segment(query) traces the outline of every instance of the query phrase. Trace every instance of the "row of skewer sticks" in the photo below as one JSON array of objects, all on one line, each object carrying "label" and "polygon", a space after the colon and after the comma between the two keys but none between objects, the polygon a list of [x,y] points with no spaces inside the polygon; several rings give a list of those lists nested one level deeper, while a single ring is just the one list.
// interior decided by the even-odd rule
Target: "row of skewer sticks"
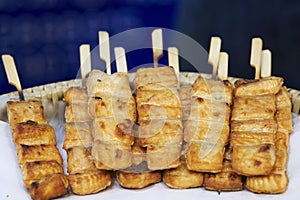
[{"label": "row of skewer sticks", "polygon": [[[261,77],[267,77],[271,75],[271,51],[267,49],[262,50],[263,43],[261,38],[253,38],[252,41],[250,64],[255,70],[255,79],[259,79]],[[228,80],[228,61],[229,57],[226,52],[220,52],[221,48],[221,39],[218,37],[212,37],[211,40],[208,61],[212,66],[212,76],[214,77],[218,76],[219,80]],[[8,80],[11,85],[15,86],[20,95],[20,99],[24,101],[24,96],[22,92],[22,87],[18,75],[15,63],[13,57],[5,53],[2,57]],[[109,37],[108,32],[103,31],[99,31],[99,39],[100,57],[106,64],[106,73],[111,75],[111,65]],[[82,44],[79,49],[80,55],[80,67],[83,87],[85,87],[85,80],[92,68],[90,54],[90,44]],[[163,46],[162,29],[155,29],[152,34],[153,57],[154,63],[154,67],[158,67],[158,61],[163,55]],[[115,47],[114,51],[116,59],[117,72],[127,72],[127,63],[124,47]],[[168,47],[168,56],[169,66],[172,66],[177,73],[179,73],[179,68],[178,49],[175,47]]]}]

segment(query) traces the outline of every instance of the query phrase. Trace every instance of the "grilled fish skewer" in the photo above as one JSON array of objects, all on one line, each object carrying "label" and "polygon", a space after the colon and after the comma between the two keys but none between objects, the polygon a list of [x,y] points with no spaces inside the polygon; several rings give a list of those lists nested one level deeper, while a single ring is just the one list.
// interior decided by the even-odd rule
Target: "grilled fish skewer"
[{"label": "grilled fish skewer", "polygon": [[68,183],[68,178],[64,175],[62,167],[62,158],[56,146],[56,137],[53,128],[47,124],[44,117],[44,113],[42,103],[37,101],[22,101],[20,102],[7,102],[8,115],[12,129],[14,141],[17,147],[18,157],[18,161],[21,167],[24,184],[28,189],[32,198],[35,199],[50,199],[61,196],[67,193]]}]

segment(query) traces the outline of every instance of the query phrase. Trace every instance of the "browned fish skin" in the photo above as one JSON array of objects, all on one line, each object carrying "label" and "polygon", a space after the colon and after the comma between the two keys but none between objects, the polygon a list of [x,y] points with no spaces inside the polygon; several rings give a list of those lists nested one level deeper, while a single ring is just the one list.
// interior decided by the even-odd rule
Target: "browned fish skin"
[{"label": "browned fish skin", "polygon": [[275,139],[275,133],[277,128],[275,116],[276,110],[276,98],[275,96],[279,91],[283,82],[283,78],[273,77],[269,77],[256,80],[249,80],[236,81],[235,85],[234,94],[235,95],[234,100],[231,119],[232,126],[230,142],[233,150],[232,157],[232,166],[234,171],[239,174],[249,176],[266,175],[270,174],[274,166],[276,158]]},{"label": "browned fish skin", "polygon": [[289,143],[289,135],[292,131],[291,101],[289,94],[285,87],[282,87],[276,95],[276,111],[275,118],[277,122],[277,130],[275,136],[275,150],[276,158],[274,166],[270,174],[268,175],[256,177],[256,176],[251,177],[247,177],[246,184],[247,189],[253,192],[258,193],[276,194],[285,192],[289,183],[289,179],[287,173],[287,166]]},{"label": "browned fish skin", "polygon": [[44,115],[44,111],[43,106],[41,102],[37,101],[29,100],[31,101],[22,101],[18,102],[8,101],[7,103],[7,107],[8,119],[11,127],[18,123],[24,122],[31,121],[38,123],[46,123],[46,121]]},{"label": "browned fish skin", "polygon": [[183,133],[182,122],[182,117],[181,102],[180,100],[177,86],[178,82],[176,74],[172,67],[161,67],[157,68],[142,68],[138,69],[135,78],[133,82],[136,90],[136,100],[138,115],[139,128],[138,132],[139,136],[139,145],[146,148],[146,157],[149,170],[159,170],[173,168],[177,167],[180,163],[179,159]]},{"label": "browned fish skin", "polygon": [[193,86],[191,101],[191,105],[190,115],[185,123],[184,138],[188,145],[186,156],[187,169],[195,171],[215,173],[222,172],[223,156],[225,146],[228,142],[229,132],[230,106],[232,102],[232,87],[230,83],[226,81],[207,80],[199,76]]},{"label": "browned fish skin", "polygon": [[128,145],[132,145],[134,141],[134,137],[132,132],[132,128],[133,124],[131,120],[127,119],[124,119],[117,122],[114,118],[98,118],[93,121],[92,130],[92,136],[94,141],[100,141],[110,143],[108,142],[113,142],[120,143]]},{"label": "browned fish skin", "polygon": [[63,101],[67,103],[67,104],[76,103],[86,103],[88,102],[88,98],[87,91],[85,89],[77,87],[71,87],[65,92],[64,96]]},{"label": "browned fish skin", "polygon": [[[188,188],[201,187],[203,183],[203,174],[199,172],[191,171],[187,168],[185,157],[186,148],[187,146],[187,142],[182,145],[180,164],[178,167],[164,170],[163,175],[163,181],[168,187],[176,189],[184,189]],[[182,105],[183,124],[184,128],[190,122],[194,122],[188,120],[191,112],[191,101],[192,85],[184,85],[179,88],[179,95]],[[196,134],[195,134],[197,126],[194,129],[190,128],[188,133],[185,131],[184,140],[186,141],[190,141],[194,138]]]},{"label": "browned fish skin", "polygon": [[66,132],[63,148],[67,151],[68,157],[67,164],[67,170],[69,174],[68,179],[71,191],[75,194],[80,195],[84,195],[96,193],[108,187],[111,183],[111,178],[109,172],[97,170],[94,160],[91,154],[91,148],[93,143],[92,128],[91,122],[92,116],[89,111],[89,107],[88,102],[89,100],[87,91],[82,88],[77,88],[71,87],[65,92],[64,101],[68,103],[65,112],[66,123],[64,125]]},{"label": "browned fish skin", "polygon": [[99,172],[81,173],[73,174],[69,175],[68,179],[70,184],[71,189],[74,194],[81,195],[92,194],[97,193],[105,189],[109,186],[111,185],[111,178],[109,173],[107,172],[97,171]]},{"label": "browned fish skin", "polygon": [[65,119],[67,123],[72,122],[81,122],[90,121],[91,119],[91,117],[88,111],[88,104],[87,102],[85,103],[79,103],[69,104],[66,106],[65,113]]},{"label": "browned fish skin", "polygon": [[45,161],[55,161],[60,164],[62,165],[63,160],[56,146],[54,145],[37,145],[33,146],[21,145],[17,145],[17,153],[20,166],[28,162]]},{"label": "browned fish skin", "polygon": [[205,188],[205,189],[210,190],[222,192],[220,191],[236,191],[241,190],[243,189],[243,185],[242,176],[239,175],[234,172],[233,172],[230,160],[224,160],[223,165],[222,171],[220,173],[212,174],[214,173],[209,173],[205,174],[204,178],[204,182],[203,184]]},{"label": "browned fish skin", "polygon": [[28,162],[23,165],[22,165],[21,169],[22,169],[23,180],[26,187],[29,188],[30,188],[30,186],[33,182],[37,182],[41,179],[50,175],[55,174],[63,174],[63,170],[61,164],[59,164],[55,161],[36,161],[34,162]]},{"label": "browned fish skin", "polygon": [[[155,88],[159,90],[162,88],[176,88],[178,83],[177,77],[175,72],[173,68],[171,67],[160,67],[158,68],[144,68],[137,70],[137,72],[135,78],[133,82],[136,89],[140,89],[140,87],[148,85],[152,85],[156,84]],[[160,85],[160,87],[157,86]]]},{"label": "browned fish skin", "polygon": [[115,96],[103,96],[101,97],[95,97],[89,98],[89,112],[93,118],[104,118],[108,117],[120,119],[129,119],[133,122],[135,122],[137,113],[136,112],[136,105],[135,100],[133,96],[130,96],[127,98]]},{"label": "browned fish skin", "polygon": [[230,105],[232,104],[232,86],[230,82],[228,81],[217,81],[210,79],[205,79],[201,76],[199,76],[197,80],[195,82],[193,86],[192,96],[197,97],[199,97],[203,99],[210,100],[213,102],[224,102]]},{"label": "browned fish skin", "polygon": [[54,130],[50,125],[46,124],[39,124],[35,122],[28,121],[26,122],[22,122],[15,125],[12,129],[13,137],[15,144],[32,145],[56,145],[56,137],[54,131]]},{"label": "browned fish skin", "polygon": [[46,200],[56,198],[64,195],[68,192],[67,187],[68,189],[68,180],[66,175],[62,174],[52,174],[42,179],[37,182],[33,182],[30,187],[29,191],[32,198],[32,199],[37,200]]},{"label": "browned fish skin", "polygon": [[279,91],[283,83],[283,79],[284,78],[271,76],[272,77],[268,77],[257,80],[237,80],[234,84],[235,88],[234,89],[234,95],[235,97],[244,96],[255,96],[271,94],[277,94]]},{"label": "browned fish skin", "polygon": [[65,123],[64,126],[66,133],[64,141],[63,148],[66,150],[72,147],[81,146],[88,148],[92,146],[92,140],[91,127],[90,122],[75,122],[71,123]]},{"label": "browned fish skin", "polygon": [[43,109],[41,102],[35,101],[23,101],[19,102],[8,102],[7,106],[8,110],[10,123],[12,130],[13,139],[17,147],[17,151],[18,161],[21,166],[23,179],[25,185],[28,189],[33,200],[46,200],[58,197],[64,195],[68,192],[68,181],[63,172],[62,165],[63,160],[56,146],[56,139],[54,131],[52,127],[48,125],[45,119]]},{"label": "browned fish skin", "polygon": [[144,188],[152,184],[153,184],[157,183],[161,181],[161,172],[159,171],[154,171],[138,173],[131,173],[118,171],[117,174],[117,180],[120,185],[125,188],[132,189],[139,189]]},{"label": "browned fish skin", "polygon": [[92,136],[93,140],[92,145],[92,155],[95,160],[95,164],[98,169],[117,170],[130,167],[132,163],[131,153],[131,147],[134,141],[134,136],[132,130],[133,123],[135,122],[137,113],[135,99],[131,92],[129,81],[127,73],[118,72],[111,75],[106,74],[98,70],[93,70],[90,74],[87,83],[87,88],[89,100],[88,104],[89,106],[89,112],[92,116]]},{"label": "browned fish skin", "polygon": [[188,188],[201,187],[203,184],[204,175],[201,173],[193,171],[188,170],[186,165],[185,163],[181,163],[177,168],[172,169],[168,169],[163,172],[163,180],[166,185],[171,188],[178,189],[184,189]]}]

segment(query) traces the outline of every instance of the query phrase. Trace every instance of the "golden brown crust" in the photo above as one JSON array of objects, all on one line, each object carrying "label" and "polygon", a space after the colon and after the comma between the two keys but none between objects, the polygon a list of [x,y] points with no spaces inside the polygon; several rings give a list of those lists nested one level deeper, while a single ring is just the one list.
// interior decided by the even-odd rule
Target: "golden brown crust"
[{"label": "golden brown crust", "polygon": [[111,117],[117,119],[130,119],[130,120],[135,122],[137,117],[136,105],[135,100],[133,96],[129,96],[128,98],[113,96],[104,96],[100,97],[93,97],[89,99],[89,113],[95,118],[109,118]]},{"label": "golden brown crust", "polygon": [[64,124],[64,126],[66,133],[64,141],[63,148],[66,150],[72,147],[78,146],[91,147],[92,145],[92,135],[91,130],[90,123],[86,122],[76,122],[72,123],[68,123]]},{"label": "golden brown crust", "polygon": [[189,120],[185,122],[184,127],[184,140],[188,143],[195,141],[219,142],[226,144],[228,142],[229,134],[229,126],[225,124],[212,121],[208,121],[202,120],[197,121],[191,120]]},{"label": "golden brown crust", "polygon": [[93,123],[92,132],[93,140],[96,141],[100,141],[110,143],[120,143],[126,145],[132,145],[134,142],[134,138],[132,129],[133,123],[128,119],[124,119],[116,121],[116,119],[112,118],[98,118],[100,119],[95,119]]},{"label": "golden brown crust", "polygon": [[[94,141],[93,145],[92,146],[92,156],[94,157],[95,161],[99,162],[105,166],[111,169],[117,170],[124,169],[130,167],[132,163],[132,159],[131,146],[118,143],[106,143],[98,141]],[[96,167],[98,167],[97,164]]]},{"label": "golden brown crust", "polygon": [[182,163],[177,167],[177,168],[165,170],[163,174],[163,180],[166,185],[171,188],[178,189],[184,189],[197,187],[201,187],[203,183],[203,174],[198,172],[194,172],[187,169],[186,164]]},{"label": "golden brown crust", "polygon": [[114,170],[114,169],[105,165],[101,162],[96,160],[94,160],[94,163],[97,169],[102,170]]},{"label": "golden brown crust", "polygon": [[60,164],[62,165],[63,160],[58,150],[55,145],[41,145],[31,146],[21,145],[17,145],[17,152],[19,164],[22,165],[28,162],[45,161],[55,161]]},{"label": "golden brown crust", "polygon": [[274,118],[274,114],[276,110],[275,105],[275,95],[267,95],[263,96],[257,96],[239,97],[235,97],[232,112],[231,120],[247,120],[251,119],[252,120],[256,119],[259,120],[268,119],[272,119]]},{"label": "golden brown crust", "polygon": [[276,149],[276,158],[275,163],[273,168],[272,173],[276,173],[284,171],[288,170],[287,169],[288,154],[286,150],[282,150]]},{"label": "golden brown crust", "polygon": [[111,184],[111,177],[109,173],[110,172],[106,172],[100,171],[99,172],[95,172],[80,174],[72,174],[68,176],[69,183],[71,190],[74,194],[81,195],[93,194],[103,190],[110,186]]},{"label": "golden brown crust", "polygon": [[286,107],[291,108],[292,106],[291,97],[285,86],[283,86],[283,88],[282,86],[280,90],[276,95],[276,107],[277,109],[282,107]]},{"label": "golden brown crust", "polygon": [[23,165],[21,169],[22,169],[22,174],[24,183],[27,188],[29,188],[32,182],[37,182],[41,179],[52,174],[63,174],[63,171],[62,166],[55,161],[42,161],[40,162],[28,162]]},{"label": "golden brown crust", "polygon": [[288,131],[290,134],[293,130],[292,122],[292,118],[291,107],[280,107],[279,109],[278,107],[275,116],[275,118],[277,122],[278,130],[283,130],[281,129]]},{"label": "golden brown crust", "polygon": [[88,96],[91,97],[100,97],[109,96],[122,97],[126,99],[130,98],[132,95],[131,91],[128,77],[127,73],[119,72],[109,75],[99,70],[93,70],[89,75],[88,79],[87,80],[87,86]]},{"label": "golden brown crust", "polygon": [[68,167],[67,165],[68,173],[70,174],[81,173],[85,173],[94,171],[98,171],[97,170],[94,164],[93,159],[91,155],[91,150],[84,147],[77,146],[79,147],[73,147],[67,150],[68,156]]},{"label": "golden brown crust", "polygon": [[280,90],[283,83],[283,79],[284,78],[271,76],[271,77],[262,78],[258,80],[237,80],[234,84],[235,87],[234,92],[234,96],[256,96],[261,95],[276,94]]},{"label": "golden brown crust", "polygon": [[40,144],[49,145],[56,145],[56,137],[54,131],[54,130],[50,125],[46,124],[39,124],[35,122],[28,121],[26,122],[19,123],[12,127],[12,132],[14,141],[16,144],[31,145],[42,145]]},{"label": "golden brown crust", "polygon": [[[156,105],[164,107],[181,107],[181,102],[179,98],[179,94],[177,90],[178,89],[173,89],[165,88],[167,89],[157,90],[140,90],[142,89],[137,90],[136,94],[136,98],[137,106],[146,105]],[[163,98],[163,102],[162,100]]]},{"label": "golden brown crust", "polygon": [[220,172],[222,168],[224,149],[225,151],[225,144],[221,143],[216,143],[218,142],[211,143],[203,141],[198,141],[200,142],[191,142],[188,147],[186,155],[186,159],[187,167],[190,170],[201,172],[211,172],[213,173]]},{"label": "golden brown crust", "polygon": [[68,182],[67,178],[63,173],[62,164],[63,160],[56,146],[56,139],[54,131],[52,127],[46,124],[42,103],[38,101],[22,101],[18,102],[9,102],[7,103],[9,119],[13,134],[13,138],[17,148],[18,161],[21,166],[24,184],[29,190],[32,199],[37,200],[46,200],[62,196],[68,192]]},{"label": "golden brown crust", "polygon": [[161,87],[156,87],[158,86],[154,87],[158,89],[163,88],[176,88],[178,83],[177,77],[175,71],[173,67],[165,66],[166,67],[152,68],[141,68],[137,70],[135,78],[133,81],[134,86],[136,89],[140,89],[140,87],[147,85],[152,85],[156,84],[157,85],[161,85]]},{"label": "golden brown crust", "polygon": [[88,102],[88,98],[87,91],[85,89],[77,87],[71,87],[65,92],[64,96],[63,101],[69,104],[76,103],[86,103]]},{"label": "golden brown crust", "polygon": [[32,121],[39,123],[46,123],[46,119],[45,121],[43,106],[41,102],[37,101],[29,100],[31,101],[21,101],[17,102],[9,101],[7,103],[7,107],[8,119],[11,127],[13,127],[15,124],[23,122]]},{"label": "golden brown crust", "polygon": [[147,121],[155,119],[174,119],[172,120],[178,119],[182,119],[182,112],[180,107],[163,107],[155,105],[140,105],[142,106],[138,106],[137,109],[139,116],[139,121]]},{"label": "golden brown crust", "polygon": [[192,98],[191,107],[191,111],[190,115],[189,120],[204,120],[218,122],[226,124],[229,124],[230,112],[230,108],[227,103],[219,102],[211,102],[213,101],[203,99],[203,98],[198,97],[196,98]]},{"label": "golden brown crust", "polygon": [[265,120],[255,120],[237,121],[232,121],[230,125],[231,125],[231,131],[234,132],[245,132],[264,133],[270,133],[275,134],[275,133],[277,129],[276,123],[274,119],[269,119]]},{"label": "golden brown crust", "polygon": [[232,171],[231,163],[228,161],[224,161],[223,163],[223,167],[221,172],[216,174],[211,173],[205,174],[204,178],[204,182],[203,184],[205,188],[205,189],[210,190],[222,192],[220,191],[236,191],[241,190],[243,189],[243,185],[242,176],[241,176],[237,174]]},{"label": "golden brown crust", "polygon": [[266,144],[270,144],[274,145],[275,134],[273,133],[267,133],[261,132],[263,133],[247,132],[231,132],[230,139],[230,145],[234,147],[236,145],[247,145]]},{"label": "golden brown crust", "polygon": [[123,187],[125,188],[134,189],[139,189],[144,188],[152,184],[153,184],[157,183],[161,181],[161,173],[160,171],[156,171],[139,173],[130,173],[119,171],[118,171],[116,175],[118,183]]},{"label": "golden brown crust", "polygon": [[37,182],[32,183],[29,189],[30,194],[33,200],[46,200],[51,199],[65,195],[68,191],[67,189],[68,187],[68,181],[66,175],[62,174],[53,174],[42,179]]},{"label": "golden brown crust", "polygon": [[229,81],[216,81],[212,79],[205,79],[201,76],[199,76],[195,82],[193,86],[192,96],[215,102],[221,102],[226,103],[230,105],[232,102],[232,86]]},{"label": "golden brown crust", "polygon": [[173,143],[178,143],[179,145],[182,141],[183,130],[182,129],[182,124],[180,120],[153,120],[151,121],[141,121],[139,125],[140,125],[138,130],[139,138],[139,144],[143,147],[145,147],[149,145],[161,145]]},{"label": "golden brown crust", "polygon": [[279,130],[276,132],[275,141],[275,145],[276,149],[283,150],[287,151],[289,148],[289,132],[282,129],[283,130]]},{"label": "golden brown crust", "polygon": [[248,190],[249,190],[256,193],[277,194],[285,192],[287,188],[289,180],[288,181],[288,177],[285,171],[280,172],[282,173],[273,173],[267,176],[251,177],[247,177],[246,183],[245,184]]},{"label": "golden brown crust", "polygon": [[181,145],[179,144],[170,144],[165,146],[159,145],[161,146],[155,145],[150,145],[147,147],[146,154],[148,168],[153,171],[156,170],[175,168],[180,165],[180,157]]},{"label": "golden brown crust", "polygon": [[238,145],[234,146],[232,156],[232,167],[234,171],[235,172],[242,175],[248,176],[265,175],[270,174],[273,168],[275,161],[276,158],[274,145],[270,144],[262,144],[258,145],[250,145],[248,146],[244,145],[242,146]]},{"label": "golden brown crust", "polygon": [[90,121],[91,119],[91,117],[88,111],[88,103],[83,103],[77,104],[77,103],[75,104],[70,104],[66,106],[65,113],[65,119],[67,123],[72,122],[81,122]]},{"label": "golden brown crust", "polygon": [[271,174],[264,176],[259,176],[247,177],[246,186],[250,191],[258,193],[263,193],[272,194],[283,193],[287,189],[288,183],[288,177],[286,172],[287,168],[288,153],[289,145],[289,133],[292,132],[292,125],[291,106],[290,97],[285,87],[282,87],[278,94],[276,94],[276,106],[277,110],[275,116],[277,122],[278,128],[275,137],[276,158],[274,166],[272,170]]},{"label": "golden brown crust", "polygon": [[251,176],[258,176],[270,174],[272,172],[276,159],[275,136],[277,129],[276,121],[274,117],[277,110],[276,99],[282,103],[286,97],[279,95],[278,99],[275,95],[281,90],[283,79],[278,77],[270,77],[257,80],[241,80],[235,82],[235,86],[234,95],[235,95],[231,118],[232,122],[231,142],[230,143],[233,149],[232,158],[232,167],[235,172],[242,175]]}]

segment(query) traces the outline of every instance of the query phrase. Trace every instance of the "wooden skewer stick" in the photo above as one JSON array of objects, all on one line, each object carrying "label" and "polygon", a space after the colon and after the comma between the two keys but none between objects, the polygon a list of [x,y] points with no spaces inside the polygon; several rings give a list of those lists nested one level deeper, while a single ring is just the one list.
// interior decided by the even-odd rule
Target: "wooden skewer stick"
[{"label": "wooden skewer stick", "polygon": [[212,71],[212,75],[213,79],[216,79],[218,64],[219,60],[219,56],[221,48],[221,39],[218,37],[212,37],[211,40],[209,52],[208,59],[208,63],[212,65],[213,69]]},{"label": "wooden skewer stick", "polygon": [[162,29],[155,29],[152,33],[152,42],[153,54],[154,66],[155,68],[158,67],[158,61],[163,55],[163,46],[162,33]]},{"label": "wooden skewer stick", "polygon": [[259,79],[260,78],[261,64],[262,47],[263,43],[261,38],[253,38],[252,41],[251,53],[250,64],[254,69],[255,67],[255,79]]},{"label": "wooden skewer stick", "polygon": [[86,76],[90,73],[91,69],[91,62],[90,49],[90,45],[88,44],[83,44],[82,46],[81,44],[79,51],[80,49],[80,65],[82,81],[82,87],[85,87]]},{"label": "wooden skewer stick", "polygon": [[99,45],[100,59],[104,61],[106,64],[106,70],[107,74],[111,75],[111,66],[110,51],[109,36],[108,32],[104,31],[100,31],[98,32],[99,40]]},{"label": "wooden skewer stick", "polygon": [[127,67],[127,63],[126,58],[125,49],[122,47],[117,47],[113,49],[115,50],[114,51],[116,60],[116,64],[117,72],[126,72],[128,71]]},{"label": "wooden skewer stick", "polygon": [[180,71],[179,68],[179,64],[178,49],[175,47],[169,47],[168,50],[168,62],[170,67],[171,65],[174,69],[176,73],[178,81],[178,87],[179,85],[179,75]]},{"label": "wooden skewer stick", "polygon": [[228,78],[228,65],[229,57],[227,53],[225,52],[221,52],[219,58],[218,68],[217,75],[218,73],[218,78],[221,80],[227,80]]},{"label": "wooden skewer stick", "polygon": [[178,50],[176,47],[169,47],[168,50],[168,60],[169,66],[172,66],[177,74],[178,76],[179,72],[179,65]]},{"label": "wooden skewer stick", "polygon": [[2,59],[5,69],[8,78],[9,84],[10,84],[16,87],[17,91],[18,91],[20,100],[25,100],[24,98],[23,91],[21,86],[20,81],[16,67],[14,60],[14,59],[11,55],[5,54],[3,56],[2,54]]},{"label": "wooden skewer stick", "polygon": [[271,51],[269,50],[263,50],[262,53],[261,71],[261,77],[266,77],[271,76],[272,70],[272,58]]}]

